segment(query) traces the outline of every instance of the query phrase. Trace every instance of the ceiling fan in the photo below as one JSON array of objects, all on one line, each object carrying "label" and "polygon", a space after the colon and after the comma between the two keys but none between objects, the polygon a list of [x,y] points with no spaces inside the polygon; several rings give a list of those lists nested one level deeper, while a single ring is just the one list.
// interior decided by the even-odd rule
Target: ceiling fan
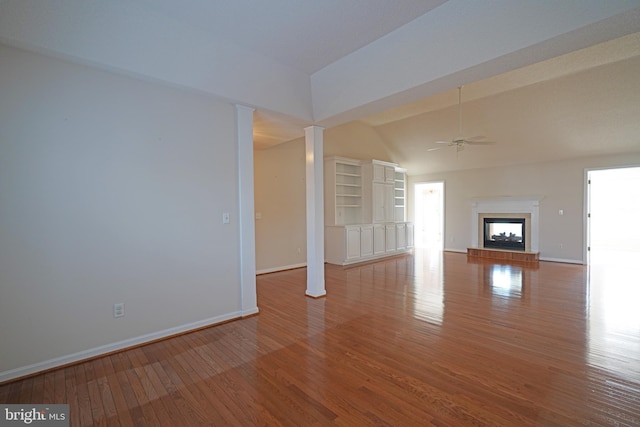
[{"label": "ceiling fan", "polygon": [[[456,152],[462,151],[466,145],[490,145],[496,143],[493,141],[486,141],[484,136],[476,136],[468,138],[463,137],[462,128],[462,86],[458,86],[458,136],[450,141],[435,141],[436,144],[445,144],[448,146],[456,148]],[[427,150],[428,151],[434,151],[445,147],[435,147]]]}]

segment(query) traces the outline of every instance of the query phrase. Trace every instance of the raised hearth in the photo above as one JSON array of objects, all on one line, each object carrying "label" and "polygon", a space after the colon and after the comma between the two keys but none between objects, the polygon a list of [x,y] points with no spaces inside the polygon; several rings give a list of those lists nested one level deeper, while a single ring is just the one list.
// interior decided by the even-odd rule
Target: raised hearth
[{"label": "raised hearth", "polygon": [[467,255],[470,257],[491,259],[509,261],[514,261],[528,263],[539,263],[539,252],[517,251],[498,249],[476,248],[468,248]]}]

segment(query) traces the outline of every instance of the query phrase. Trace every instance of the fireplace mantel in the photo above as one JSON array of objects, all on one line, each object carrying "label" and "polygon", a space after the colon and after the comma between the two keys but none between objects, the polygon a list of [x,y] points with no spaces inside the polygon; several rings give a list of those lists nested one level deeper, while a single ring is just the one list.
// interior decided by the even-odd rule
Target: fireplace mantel
[{"label": "fireplace mantel", "polygon": [[530,222],[529,226],[531,234],[530,245],[530,251],[535,252],[539,252],[539,203],[543,196],[511,197],[505,197],[477,198],[472,199],[471,227],[472,233],[471,239],[472,247],[476,248],[480,248],[479,239],[479,216],[483,214],[530,214]]}]

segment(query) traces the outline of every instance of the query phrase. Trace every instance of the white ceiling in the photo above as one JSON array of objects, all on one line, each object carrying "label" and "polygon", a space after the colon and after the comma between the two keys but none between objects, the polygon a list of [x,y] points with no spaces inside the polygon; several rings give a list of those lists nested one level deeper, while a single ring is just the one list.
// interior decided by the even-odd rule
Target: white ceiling
[{"label": "white ceiling", "polygon": [[433,9],[447,0],[265,0],[190,0],[186,1],[166,0],[132,0],[150,9],[160,10],[190,26],[198,27],[215,38],[221,38],[250,50],[273,58],[282,63],[306,73],[311,74],[385,35]]},{"label": "white ceiling", "polygon": [[449,141],[458,136],[458,94],[456,89],[360,119],[376,130],[395,159],[415,175],[451,170],[548,161],[598,155],[640,152],[640,43],[640,32],[629,35],[464,86],[462,109],[463,137],[481,135],[497,143],[486,146],[468,146],[460,153],[453,147],[443,147],[434,141]]},{"label": "white ceiling", "polygon": [[[0,0],[0,42],[143,78],[200,91],[231,101],[256,107],[255,136],[256,148],[263,148],[303,136],[303,127],[314,123],[329,127],[356,119],[376,129],[394,157],[414,174],[429,171],[477,167],[531,160],[639,150],[638,107],[638,36],[622,37],[640,31],[640,0],[609,0],[555,1],[512,0],[492,2],[469,0],[129,0]],[[471,147],[457,156],[448,150],[426,152],[425,145],[436,139],[451,139],[456,128],[456,86],[465,84],[465,127],[472,134],[482,133],[499,142],[494,147]]]}]

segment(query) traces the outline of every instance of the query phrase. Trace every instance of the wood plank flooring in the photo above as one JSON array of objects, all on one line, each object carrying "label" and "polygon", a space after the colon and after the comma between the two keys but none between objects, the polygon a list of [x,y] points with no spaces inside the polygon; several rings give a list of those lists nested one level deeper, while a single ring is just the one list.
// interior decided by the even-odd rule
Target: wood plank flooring
[{"label": "wood plank flooring", "polygon": [[277,426],[429,426],[487,425],[502,426],[640,425],[640,288],[638,259],[615,265],[608,261],[585,266],[543,262],[535,266],[511,264],[468,258],[465,254],[419,251],[415,254],[352,267],[326,266],[326,298],[305,298],[305,268],[258,276],[259,315],[228,323],[0,386],[0,403],[70,403],[72,426],[195,426],[199,425],[232,426],[272,425]]}]

